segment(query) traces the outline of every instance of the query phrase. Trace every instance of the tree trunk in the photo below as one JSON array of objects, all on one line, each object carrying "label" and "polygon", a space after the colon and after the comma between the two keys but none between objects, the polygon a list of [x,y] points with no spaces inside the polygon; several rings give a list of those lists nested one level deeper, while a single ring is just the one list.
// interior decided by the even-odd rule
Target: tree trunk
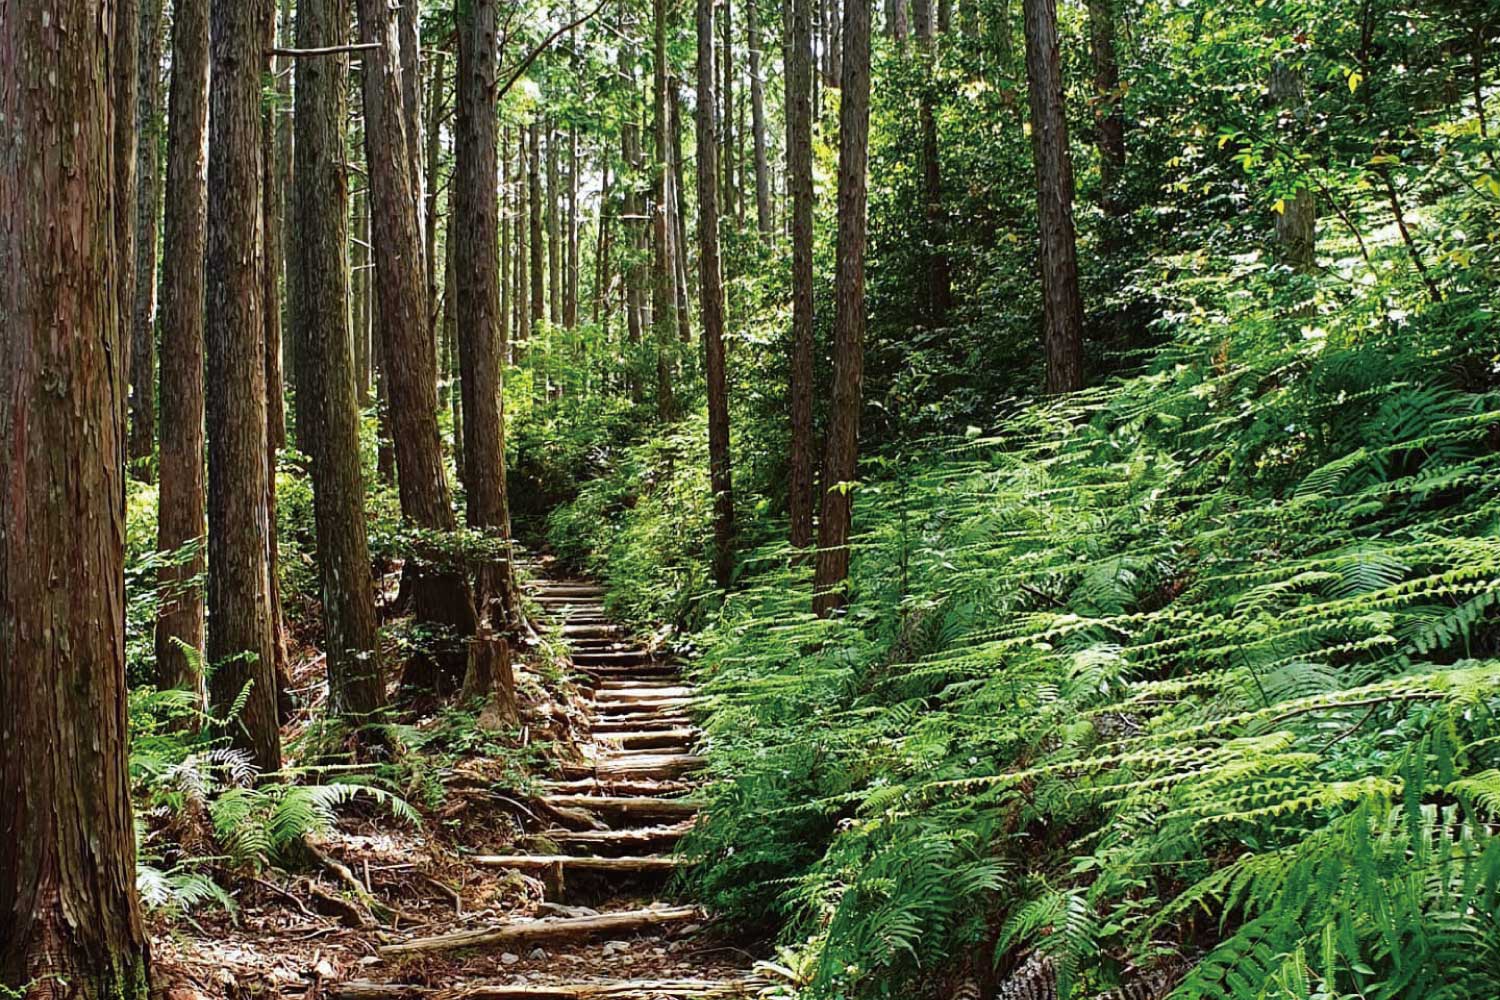
[{"label": "tree trunk", "polygon": [[149,947],[135,892],[135,843],[127,764],[121,440],[124,434],[122,373],[114,356],[128,336],[116,286],[118,249],[112,242],[111,213],[134,216],[133,203],[117,201],[113,163],[117,145],[111,114],[134,104],[111,99],[110,62],[119,38],[93,1],[62,0],[49,4],[8,4],[0,9],[0,119],[6,123],[6,166],[0,176],[0,258],[8,262],[0,296],[5,326],[0,352],[0,491],[7,499],[0,537],[0,825],[7,839],[0,866],[0,991],[15,996],[65,996],[91,1000],[146,1000],[150,992]]},{"label": "tree trunk", "polygon": [[723,156],[722,166],[723,172],[721,218],[726,218],[737,214],[738,184],[738,166],[735,159],[734,90],[733,82],[734,60],[732,32],[733,24],[733,0],[722,0],[722,86],[721,137]]},{"label": "tree trunk", "polygon": [[708,395],[709,423],[710,477],[714,496],[714,578],[721,588],[728,589],[733,578],[735,533],[730,454],[730,433],[724,343],[725,306],[720,264],[719,233],[720,210],[717,187],[717,155],[713,117],[715,105],[714,26],[714,0],[697,0],[697,110],[696,131],[698,162],[700,301]]},{"label": "tree trunk", "polygon": [[[116,257],[116,297],[117,313],[123,323],[132,315],[134,302],[138,181],[137,170],[137,124],[134,112],[138,105],[140,61],[140,0],[117,0],[113,5],[113,17],[110,73],[114,105],[112,162],[114,191],[113,227]],[[126,329],[116,347],[115,372],[118,385],[128,388],[133,371],[131,356],[132,338]],[[119,400],[122,418],[128,418],[131,401],[127,390]],[[126,442],[123,435],[117,442],[124,459]],[[99,13],[95,11],[90,14],[91,21]]]},{"label": "tree trunk", "polygon": [[1083,387],[1082,306],[1079,289],[1073,209],[1074,182],[1068,138],[1057,28],[1056,0],[1024,0],[1026,55],[1034,159],[1036,168],[1046,363],[1046,391],[1053,393],[1074,391]]},{"label": "tree trunk", "polygon": [[453,449],[455,468],[460,482],[467,488],[467,473],[464,449],[464,431],[462,387],[458,341],[457,308],[457,280],[455,268],[455,242],[451,232],[445,243],[445,285],[446,291],[442,316],[443,336],[447,348],[446,373],[450,383],[449,402],[453,431]]},{"label": "tree trunk", "polygon": [[[348,309],[348,203],[345,128],[349,73],[346,55],[299,59],[296,68],[296,160],[293,223],[298,235],[289,271],[299,305],[295,335],[300,410],[306,417],[305,439],[313,483],[318,565],[323,612],[330,712],[358,726],[381,708],[385,697],[371,580],[359,443],[359,417]],[[348,0],[298,0],[296,43],[299,48],[339,47],[349,44]]]},{"label": "tree trunk", "polygon": [[1121,94],[1115,44],[1115,23],[1114,0],[1089,0],[1088,7],[1094,79],[1096,140],[1100,158],[1100,205],[1105,217],[1105,249],[1111,251],[1117,246],[1116,221],[1122,210],[1119,194],[1119,186],[1126,155],[1123,119],[1120,113]]},{"label": "tree trunk", "polygon": [[[430,322],[437,323],[440,310],[437,251],[439,170],[441,158],[441,130],[447,51],[440,48],[434,60],[428,99],[428,109],[425,136],[426,143],[424,197],[424,259],[426,271]],[[452,295],[450,287],[445,289],[445,294]]]},{"label": "tree trunk", "polygon": [[266,484],[269,599],[272,625],[272,645],[277,683],[278,718],[285,721],[293,709],[285,622],[281,600],[279,576],[279,553],[276,479],[279,451],[286,445],[286,422],[283,374],[281,291],[284,260],[282,230],[284,192],[281,188],[282,170],[276,159],[276,117],[279,111],[274,91],[263,98],[264,109],[261,136],[262,194],[262,316],[264,327],[264,359],[267,411],[267,477]]},{"label": "tree trunk", "polygon": [[[622,168],[620,180],[623,191],[622,203],[624,222],[622,234],[631,249],[638,249],[643,207],[635,171],[639,169],[641,157],[639,131],[633,106],[635,91],[635,73],[630,44],[622,42],[618,56],[620,70],[627,79],[627,92],[632,96],[632,105],[621,126]],[[636,353],[633,349],[642,343],[641,267],[631,254],[622,264],[623,296],[625,304],[627,338],[632,349],[626,352],[627,381],[632,402],[640,402],[642,395]],[[634,25],[622,21],[621,32],[629,39]]]},{"label": "tree trunk", "polygon": [[549,321],[553,328],[562,327],[561,262],[561,215],[558,143],[558,131],[550,122],[547,128],[546,153],[546,209],[548,280],[547,285]]},{"label": "tree trunk", "polygon": [[670,108],[668,94],[667,51],[667,24],[668,10],[666,0],[653,0],[653,89],[652,100],[654,161],[652,165],[653,282],[652,297],[653,338],[656,350],[657,416],[661,422],[671,421],[675,413],[672,381],[673,343],[677,333],[676,300],[672,243],[675,232],[670,215]]},{"label": "tree trunk", "polygon": [[865,260],[870,73],[869,0],[847,0],[843,33],[844,51],[840,116],[837,263],[835,291],[833,395],[825,457],[814,596],[814,611],[824,617],[847,601],[844,586],[850,563],[849,543],[852,517],[852,490],[858,472],[858,437],[861,412],[865,321]]},{"label": "tree trunk", "polygon": [[162,115],[160,97],[162,0],[143,0],[140,9],[138,95],[135,117],[137,133],[136,157],[137,169],[135,286],[133,292],[131,339],[132,391],[128,451],[132,474],[148,482],[152,477],[151,461],[155,434],[155,406],[157,227],[163,197],[160,168]]},{"label": "tree trunk", "polygon": [[[374,246],[383,383],[387,386],[403,517],[415,527],[444,533],[457,527],[450,499],[437,420],[435,344],[427,303],[417,185],[405,122],[398,28],[386,0],[357,0],[363,42],[380,45],[365,62],[363,98],[372,213],[371,242]],[[408,560],[406,570],[413,573],[412,593],[418,619],[447,631],[430,656],[422,655],[409,664],[403,678],[404,685],[452,692],[461,684],[467,660],[467,637],[473,633],[477,619],[467,576],[453,567],[435,565],[434,553],[421,551]]]},{"label": "tree trunk", "polygon": [[691,293],[688,267],[686,211],[682,193],[684,189],[684,161],[682,145],[681,103],[675,78],[669,86],[671,116],[669,126],[673,175],[672,182],[671,211],[676,237],[674,243],[675,255],[677,319],[679,343],[686,344],[691,341],[691,332],[689,301]]},{"label": "tree trunk", "polygon": [[762,73],[761,35],[756,0],[748,0],[746,8],[751,96],[757,215],[758,229],[763,236],[770,236],[773,227],[767,149],[766,122]]},{"label": "tree trunk", "polygon": [[281,762],[270,595],[267,496],[268,456],[262,273],[261,88],[274,29],[271,0],[214,0],[212,11],[212,71],[209,179],[206,291],[207,425],[209,429],[208,522],[208,630],[206,659],[210,667],[210,705],[222,717],[249,685],[248,701],[237,719],[227,721],[232,744],[248,751],[262,771],[278,770]]},{"label": "tree trunk", "polygon": [[482,598],[498,597],[502,619],[509,624],[518,610],[509,555],[510,530],[506,483],[498,275],[499,219],[496,180],[498,170],[495,104],[497,0],[469,0],[460,7],[458,25],[459,65],[454,196],[450,239],[454,244],[458,336],[463,404],[468,526],[496,534],[506,547],[504,562],[479,573]]},{"label": "tree trunk", "polygon": [[579,173],[580,167],[578,130],[576,126],[569,128],[569,156],[568,213],[568,248],[564,323],[570,329],[576,328],[578,323],[578,312],[580,265],[579,216],[578,206],[579,192]]},{"label": "tree trunk", "polygon": [[919,102],[919,121],[922,137],[921,159],[924,212],[927,229],[927,278],[926,301],[928,323],[934,327],[945,327],[952,297],[950,265],[946,251],[947,233],[942,191],[940,155],[934,102],[936,47],[936,37],[931,0],[918,0],[917,35],[922,63],[922,87]]},{"label": "tree trunk", "polygon": [[[291,86],[293,71],[292,59],[281,57],[276,60],[276,101],[279,113],[276,117],[276,163],[278,167],[282,214],[280,258],[284,266],[292,258],[296,236],[286,221],[289,216],[288,197],[293,188],[293,98]],[[282,342],[283,370],[289,372],[295,402],[295,345],[291,340],[290,332],[294,322],[296,304],[288,282],[284,282],[282,317]],[[279,31],[281,37],[291,39],[295,37],[293,0],[280,0]],[[289,417],[293,441],[300,445],[294,407]]]},{"label": "tree trunk", "polygon": [[545,284],[544,203],[540,121],[534,120],[529,124],[527,173],[529,207],[530,303],[531,323],[535,331],[545,316]]},{"label": "tree trunk", "polygon": [[515,245],[515,276],[514,289],[516,341],[511,353],[513,363],[518,363],[529,346],[531,325],[529,266],[530,258],[530,203],[528,138],[529,130],[525,125],[516,128],[517,140],[517,166],[515,183],[517,206],[514,219]]},{"label": "tree trunk", "polygon": [[199,577],[204,570],[205,497],[204,464],[204,266],[206,222],[206,156],[208,121],[209,51],[208,0],[174,0],[172,72],[169,119],[161,299],[162,364],[160,370],[161,423],[158,551],[172,554],[190,545],[184,560],[167,563],[160,571],[161,603],[155,634],[158,687],[204,690],[199,665],[204,643],[204,606]]},{"label": "tree trunk", "polygon": [[[422,112],[421,97],[422,81],[420,35],[420,10],[422,0],[405,0],[390,4],[396,12],[401,85],[403,129],[407,139],[407,152],[412,188],[419,206],[425,205],[424,189]],[[426,233],[428,221],[424,212],[418,215],[418,223],[423,235],[424,253],[422,271],[424,275],[431,273],[426,251],[430,241]],[[429,307],[433,300],[428,296]]]},{"label": "tree trunk", "polygon": [[[1276,216],[1275,229],[1285,262],[1298,272],[1309,273],[1315,268],[1317,206],[1313,191],[1307,183],[1303,183],[1292,198],[1282,200],[1282,210]],[[1284,62],[1277,62],[1271,72],[1270,95],[1274,103],[1288,112],[1291,122],[1299,129],[1305,126],[1308,113],[1301,73]]]},{"label": "tree trunk", "polygon": [[812,177],[812,105],[813,59],[811,21],[813,0],[790,0],[785,77],[785,105],[787,109],[787,182],[792,205],[792,287],[793,329],[789,395],[791,426],[788,496],[791,544],[801,550],[813,543],[815,448],[813,413],[814,375],[813,282],[814,274],[813,245],[814,191]]}]

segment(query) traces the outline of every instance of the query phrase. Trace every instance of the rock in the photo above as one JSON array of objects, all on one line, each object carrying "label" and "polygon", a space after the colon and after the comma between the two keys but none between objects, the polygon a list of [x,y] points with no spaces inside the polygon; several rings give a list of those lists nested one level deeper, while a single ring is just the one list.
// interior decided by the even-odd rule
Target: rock
[{"label": "rock", "polygon": [[501,954],[500,960],[503,965],[509,966],[517,964],[520,960],[519,956],[513,953],[507,952]]},{"label": "rock", "polygon": [[629,951],[629,946],[625,941],[614,940],[606,943],[603,948],[604,954],[610,956]]},{"label": "rock", "polygon": [[528,958],[534,961],[544,961],[549,957],[544,948],[539,947],[534,949],[529,953]]}]

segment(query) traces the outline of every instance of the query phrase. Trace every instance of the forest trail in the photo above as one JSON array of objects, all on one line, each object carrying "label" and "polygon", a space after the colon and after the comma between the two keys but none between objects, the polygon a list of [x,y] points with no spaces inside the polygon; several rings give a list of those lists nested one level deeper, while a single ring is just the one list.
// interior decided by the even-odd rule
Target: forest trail
[{"label": "forest trail", "polygon": [[[529,853],[472,856],[468,861],[477,867],[514,871],[541,879],[547,888],[540,919],[509,920],[434,936],[412,938],[379,948],[381,977],[333,985],[329,992],[341,1000],[389,1000],[430,996],[522,1000],[693,1000],[754,995],[746,954],[707,936],[703,911],[668,898],[671,878],[681,863],[672,850],[697,819],[697,807],[691,798],[703,759],[694,753],[700,734],[691,717],[697,696],[676,662],[655,652],[606,616],[601,586],[578,579],[538,579],[527,587],[545,622],[559,628],[583,685],[589,692],[589,736],[581,742],[582,760],[558,765],[558,777],[542,783],[543,796],[536,800],[551,824],[528,841]],[[433,966],[458,953],[480,954],[497,975],[474,978],[471,967],[451,980],[433,974]]]}]

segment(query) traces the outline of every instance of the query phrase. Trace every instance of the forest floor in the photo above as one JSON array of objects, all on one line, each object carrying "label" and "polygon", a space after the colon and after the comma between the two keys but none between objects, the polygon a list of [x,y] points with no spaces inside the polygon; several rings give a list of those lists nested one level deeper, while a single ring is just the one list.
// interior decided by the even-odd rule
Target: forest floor
[{"label": "forest floor", "polygon": [[751,955],[696,908],[673,900],[674,846],[695,820],[695,695],[673,662],[605,617],[602,589],[588,582],[542,577],[527,586],[541,613],[539,625],[560,636],[573,666],[573,682],[542,684],[523,658],[516,663],[524,707],[522,741],[550,739],[545,778],[517,781],[514,755],[487,753],[481,739],[472,754],[441,769],[442,792],[417,826],[370,807],[344,815],[334,833],[318,841],[309,874],[272,869],[242,876],[234,913],[215,911],[155,927],[154,962],[168,998],[288,996],[356,1000],[432,997],[664,1000],[749,995]]}]

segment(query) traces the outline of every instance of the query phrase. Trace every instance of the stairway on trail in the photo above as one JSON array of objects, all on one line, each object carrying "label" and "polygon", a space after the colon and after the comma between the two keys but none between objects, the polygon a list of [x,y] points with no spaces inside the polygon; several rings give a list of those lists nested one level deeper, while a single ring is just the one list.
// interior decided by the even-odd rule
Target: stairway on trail
[{"label": "stairway on trail", "polygon": [[[539,806],[553,824],[528,842],[542,847],[531,853],[467,856],[469,865],[522,872],[540,879],[547,889],[542,918],[510,920],[431,937],[412,938],[378,948],[378,957],[396,972],[397,982],[344,982],[332,991],[339,1000],[394,1000],[430,996],[518,1000],[685,1000],[754,996],[757,985],[746,972],[744,954],[699,939],[706,917],[698,908],[656,899],[680,864],[672,850],[696,820],[697,808],[691,797],[703,759],[693,752],[700,735],[691,718],[697,695],[671,659],[656,654],[605,615],[602,587],[577,579],[539,579],[527,587],[545,622],[556,625],[587,688],[591,689],[590,731],[581,762],[561,764],[559,777],[544,783]],[[499,961],[455,969],[450,980],[442,972],[454,955],[494,955]],[[568,905],[581,894],[592,906]]]}]

